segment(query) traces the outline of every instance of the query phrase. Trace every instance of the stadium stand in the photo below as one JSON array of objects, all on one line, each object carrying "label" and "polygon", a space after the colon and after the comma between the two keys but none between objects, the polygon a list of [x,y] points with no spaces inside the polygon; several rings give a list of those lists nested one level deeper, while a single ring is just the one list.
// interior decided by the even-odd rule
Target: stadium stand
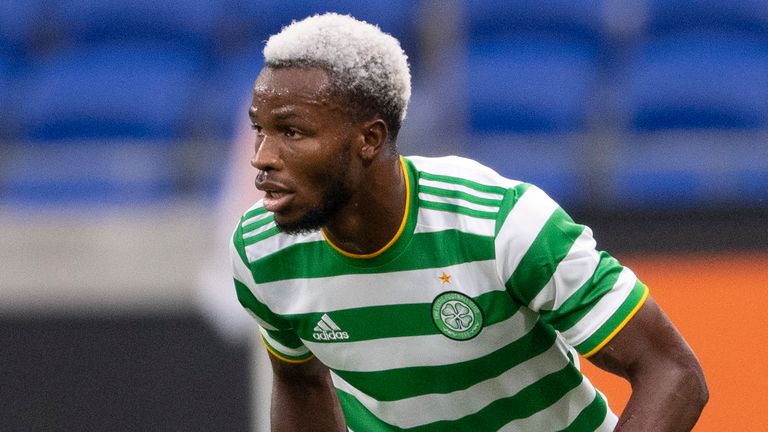
[{"label": "stadium stand", "polygon": [[637,46],[625,66],[625,75],[619,93],[623,99],[626,124],[625,149],[614,168],[617,180],[616,199],[622,205],[633,207],[646,205],[681,207],[714,206],[725,203],[736,205],[745,198],[768,188],[755,173],[768,169],[768,149],[765,138],[768,124],[768,4],[760,1],[730,2],[702,0],[692,2],[652,0],[648,4],[647,30],[638,37]]},{"label": "stadium stand", "polygon": [[[472,137],[466,148],[466,154],[492,166],[505,175],[534,182],[562,202],[575,202],[580,184],[580,166],[578,154],[582,153],[589,124],[590,113],[596,95],[599,76],[603,26],[600,0],[571,1],[550,0],[543,2],[519,0],[511,2],[495,1],[466,1],[467,73],[467,97]],[[508,158],[500,158],[499,154],[509,154]]]},{"label": "stadium stand", "polygon": [[[466,139],[461,152],[489,164],[506,175],[537,183],[557,199],[572,207],[588,205],[624,208],[713,205],[763,199],[768,189],[763,172],[768,169],[765,133],[768,128],[768,6],[760,0],[729,2],[721,0],[639,0],[628,2],[609,0],[484,1],[468,0],[461,4],[460,61],[445,61],[445,67],[462,69],[449,90],[461,93],[466,110]],[[65,196],[58,185],[54,193],[42,193],[45,183],[62,185],[61,178],[43,178],[53,172],[24,165],[45,148],[55,154],[78,153],[77,148],[95,148],[94,154],[134,154],[137,160],[158,158],[167,171],[159,197],[202,192],[205,199],[215,189],[217,154],[225,155],[261,59],[259,46],[267,36],[298,17],[327,10],[348,13],[376,23],[401,40],[414,65],[416,97],[448,91],[423,91],[444,71],[419,67],[424,58],[435,55],[423,41],[423,16],[439,20],[439,13],[423,14],[423,7],[438,7],[428,1],[360,2],[349,0],[297,1],[179,1],[69,0],[44,5],[39,1],[8,0],[0,12],[0,135],[4,143],[4,172],[0,177],[4,194],[30,202]],[[80,175],[83,185],[92,180],[108,191],[109,172],[81,169],[66,176]],[[416,112],[445,109],[439,102],[414,101],[412,120],[440,118]],[[70,197],[98,203],[98,194],[73,192]],[[210,164],[189,169],[189,159],[208,160]],[[117,166],[120,160],[93,161],[88,165]],[[39,186],[21,194],[22,183],[31,181]],[[613,42],[611,33],[622,33],[622,45]]]}]

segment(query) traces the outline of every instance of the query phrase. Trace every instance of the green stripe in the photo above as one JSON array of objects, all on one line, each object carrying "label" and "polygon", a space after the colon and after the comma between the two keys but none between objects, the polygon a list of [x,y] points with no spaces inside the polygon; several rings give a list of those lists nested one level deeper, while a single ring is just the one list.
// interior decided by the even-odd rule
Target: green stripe
[{"label": "green stripe", "polygon": [[274,215],[268,215],[257,221],[249,224],[243,227],[243,233],[251,232],[270,223],[274,221]]},{"label": "green stripe", "polygon": [[242,226],[239,224],[233,235],[233,239],[232,240],[236,250],[243,263],[248,267],[248,261],[247,256],[245,252],[243,240]]},{"label": "green stripe", "polygon": [[549,407],[582,382],[582,375],[570,363],[561,370],[548,375],[512,396],[494,401],[479,411],[456,420],[446,420],[406,429],[387,424],[377,418],[358,401],[348,393],[338,391],[339,399],[349,426],[353,430],[378,432],[398,430],[433,432],[482,431],[498,430],[505,425],[515,420],[526,418]]},{"label": "green stripe", "polygon": [[574,223],[572,219],[560,208],[557,208],[545,224],[505,285],[514,297],[519,299],[523,304],[528,305],[536,296],[551,278],[560,262],[567,254],[575,241],[581,234],[585,227]]},{"label": "green stripe", "polygon": [[[430,303],[423,304],[407,304],[367,307],[334,311],[331,315],[333,320],[351,336],[347,342],[354,342],[385,338],[417,336],[440,334],[432,321],[432,307]],[[520,308],[505,291],[491,291],[474,298],[483,312],[484,323],[486,327],[510,318]],[[304,314],[282,315],[292,323],[300,337],[309,340],[313,340],[314,328],[325,312],[318,312]],[[338,343],[332,340],[327,343]]]},{"label": "green stripe", "polygon": [[[448,365],[411,367],[374,372],[365,372],[334,370],[335,373],[359,390],[381,401],[392,401],[432,393],[444,394],[465,389],[482,381],[494,378],[511,368],[548,350],[555,343],[556,335],[551,328],[537,323],[529,333],[492,353],[477,359]],[[472,342],[456,342],[459,344]]]},{"label": "green stripe", "polygon": [[601,327],[586,340],[575,347],[580,354],[584,354],[590,352],[601,343],[606,340],[611,333],[615,331],[640,302],[647,289],[645,285],[637,281],[629,295],[622,304]]},{"label": "green stripe", "polygon": [[[444,267],[462,263],[494,259],[493,238],[452,230],[415,234],[405,251],[395,258],[383,263],[374,258],[365,267],[348,264],[350,260],[343,259],[324,241],[295,244],[251,263],[252,272],[257,283],[263,283],[302,278],[316,278],[350,274],[382,273]],[[445,244],[456,244],[462,247],[445,248]]]},{"label": "green stripe", "polygon": [[458,205],[454,204],[429,201],[422,199],[420,201],[420,207],[434,210],[451,212],[473,217],[487,219],[496,219],[497,213],[493,212],[481,211]]},{"label": "green stripe", "polygon": [[[304,360],[309,358],[314,355],[310,352],[300,355],[291,355],[284,352],[276,347],[270,343],[268,339],[262,338],[263,343],[269,347],[271,351],[278,353],[280,356],[285,358],[289,360]],[[281,332],[276,338],[275,332],[269,331],[268,330],[269,336],[277,340],[282,344],[291,348],[298,348],[298,346],[291,346],[288,344],[283,342],[283,339],[287,339],[285,336],[286,332]]]},{"label": "green stripe", "polygon": [[249,246],[259,242],[263,240],[273,236],[280,232],[279,227],[275,226],[259,234],[252,237],[245,238],[244,241],[245,246]]},{"label": "green stripe", "polygon": [[528,183],[522,183],[512,188],[506,190],[502,203],[498,213],[496,223],[495,234],[497,236],[508,215],[523,195],[532,185]]},{"label": "green stripe", "polygon": [[253,217],[264,214],[268,211],[263,207],[259,207],[245,213],[242,218],[243,221],[247,220]]},{"label": "green stripe", "polygon": [[422,171],[419,173],[419,177],[428,180],[437,181],[464,186],[481,192],[497,194],[502,195],[506,192],[506,188],[498,186],[486,185],[462,178],[450,176],[429,173]]},{"label": "green stripe", "polygon": [[421,193],[442,197],[460,199],[472,203],[487,206],[498,207],[502,204],[502,199],[492,199],[475,196],[463,191],[453,190],[420,185],[418,192]]},{"label": "green stripe", "polygon": [[234,282],[238,299],[242,306],[254,313],[260,318],[274,327],[281,329],[289,329],[290,325],[288,321],[284,319],[270,310],[269,307],[259,301],[245,284],[235,279]]},{"label": "green stripe", "polygon": [[606,402],[599,392],[596,392],[595,396],[592,402],[586,407],[580,413],[569,426],[561,430],[560,432],[594,432],[603,422],[608,412],[608,408]]},{"label": "green stripe", "polygon": [[565,301],[558,309],[551,311],[540,311],[541,318],[560,332],[564,332],[578,323],[594,306],[603,296],[613,288],[623,268],[617,260],[605,252],[600,252],[600,261],[592,277],[588,280]]}]

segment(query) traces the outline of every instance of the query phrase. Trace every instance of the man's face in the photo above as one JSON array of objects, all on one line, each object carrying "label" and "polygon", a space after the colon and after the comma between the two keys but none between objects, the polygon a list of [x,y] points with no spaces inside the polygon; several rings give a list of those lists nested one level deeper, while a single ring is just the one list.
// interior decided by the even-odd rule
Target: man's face
[{"label": "man's face", "polygon": [[323,70],[293,68],[277,69],[265,68],[259,76],[254,88],[252,105],[248,113],[257,132],[254,156],[251,163],[257,170],[256,187],[265,192],[264,207],[274,213],[277,225],[284,232],[291,234],[313,231],[327,224],[351,199],[353,192],[350,176],[355,148],[351,123],[338,103],[327,96],[325,90],[328,83],[328,76]]}]

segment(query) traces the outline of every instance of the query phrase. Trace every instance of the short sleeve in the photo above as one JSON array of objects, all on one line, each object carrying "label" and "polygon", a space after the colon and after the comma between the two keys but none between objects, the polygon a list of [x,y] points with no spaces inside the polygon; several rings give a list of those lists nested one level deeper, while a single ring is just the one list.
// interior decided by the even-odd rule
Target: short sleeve
[{"label": "short sleeve", "polygon": [[233,236],[230,248],[230,256],[232,264],[235,290],[240,303],[256,320],[260,326],[261,338],[268,350],[275,356],[287,362],[300,362],[305,361],[313,357],[312,353],[308,350],[286,319],[275,313],[257,297],[258,287],[253,278],[242,239],[242,232],[239,224]]},{"label": "short sleeve", "polygon": [[565,340],[585,357],[592,355],[605,345],[631,318],[643,304],[648,294],[647,287],[639,281],[633,272],[607,253],[598,251],[590,229],[577,223],[539,188],[531,186],[505,196],[507,211],[500,215],[496,239],[497,268],[508,292],[516,300],[539,314],[542,320],[561,333]]}]

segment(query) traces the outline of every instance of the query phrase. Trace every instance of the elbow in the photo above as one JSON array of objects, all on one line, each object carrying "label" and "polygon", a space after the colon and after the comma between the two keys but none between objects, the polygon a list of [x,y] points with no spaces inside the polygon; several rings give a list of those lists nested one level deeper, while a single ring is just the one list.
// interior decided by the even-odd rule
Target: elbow
[{"label": "elbow", "polygon": [[698,361],[692,361],[678,366],[678,382],[679,396],[687,401],[691,409],[695,409],[700,414],[709,400],[709,391],[703,371]]}]

